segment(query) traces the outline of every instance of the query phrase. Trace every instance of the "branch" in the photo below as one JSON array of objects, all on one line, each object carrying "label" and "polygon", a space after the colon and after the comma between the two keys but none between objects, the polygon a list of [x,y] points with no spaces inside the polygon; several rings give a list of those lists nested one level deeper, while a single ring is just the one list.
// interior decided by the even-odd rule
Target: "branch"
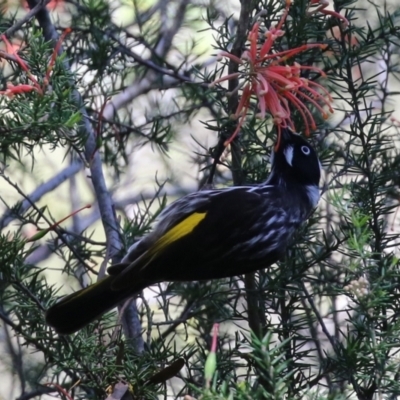
[{"label": "branch", "polygon": [[[190,79],[164,68],[158,66],[149,60],[146,60],[123,46],[118,39],[113,36],[113,39],[120,43],[122,49],[137,62],[152,69],[146,72],[145,76],[140,76],[135,82],[122,92],[117,95],[108,103],[103,112],[103,118],[107,120],[113,118],[116,110],[121,108],[138,96],[152,89],[158,82],[160,73],[171,76],[169,85],[174,85],[182,81],[190,81]],[[180,28],[182,24],[186,8],[190,0],[181,0],[176,9],[174,21],[169,21],[163,26],[169,26],[168,29],[162,30],[158,39],[158,43],[151,56],[151,58],[157,57],[161,59],[164,59],[172,44],[172,39]]]},{"label": "branch", "polygon": [[179,317],[172,321],[167,322],[172,324],[160,335],[160,340],[165,340],[170,333],[174,332],[177,327],[182,323],[186,322],[188,319],[192,317],[192,311],[197,302],[193,300],[190,300],[185,306]]},{"label": "branch", "polygon": [[119,310],[123,313],[122,324],[124,328],[125,335],[134,343],[134,348],[137,354],[143,353],[145,348],[144,341],[142,335],[143,331],[139,317],[137,306],[136,296],[130,300],[129,304],[125,305],[121,308],[119,306]]},{"label": "branch", "polygon": [[56,188],[72,176],[79,172],[82,168],[83,164],[81,160],[78,159],[70,165],[64,169],[48,181],[42,184],[33,191],[30,195],[26,196],[26,199],[10,208],[6,211],[0,219],[0,231],[4,228],[15,219],[24,213],[30,208],[32,203],[36,203],[38,201],[46,194],[50,192]]},{"label": "branch", "polygon": [[247,310],[249,327],[257,337],[262,337],[262,331],[263,325],[261,322],[260,313],[260,309],[258,299],[255,276],[255,273],[250,273],[246,274],[244,279],[246,293],[247,305]]},{"label": "branch", "polygon": [[[164,58],[167,53],[170,49],[172,44],[172,41],[182,24],[187,6],[190,2],[190,0],[180,0],[177,6],[176,6],[174,15],[175,15],[174,21],[170,21],[170,15],[166,12],[161,15],[166,19],[162,25],[161,31],[159,36],[158,43],[155,49],[155,54],[161,58]],[[166,29],[162,29],[165,27],[170,27]],[[165,3],[168,4],[168,2]]]},{"label": "branch", "polygon": [[28,264],[36,265],[41,262],[47,259],[52,255],[53,255],[53,248],[47,244],[45,244],[35,248],[35,249],[24,261]]},{"label": "branch", "polygon": [[[80,108],[84,124],[82,128],[84,134],[87,138],[85,146],[85,157],[90,167],[91,177],[99,207],[102,221],[111,255],[114,263],[119,261],[118,253],[122,247],[122,242],[119,236],[119,228],[115,213],[111,195],[106,186],[103,172],[101,158],[96,145],[96,135],[92,127],[82,98],[78,91],[74,90],[73,94],[76,102]],[[46,41],[52,41],[54,45],[58,39],[58,34],[54,26],[51,21],[49,13],[47,9],[42,9],[35,15],[43,32],[43,35]],[[29,7],[32,9],[37,5],[37,0],[28,0]],[[65,58],[64,63],[65,70],[70,71],[69,61]],[[65,52],[60,45],[59,55]]]},{"label": "branch", "polygon": [[123,107],[137,97],[142,94],[146,93],[152,89],[158,87],[157,82],[158,84],[159,77],[158,73],[152,71],[148,71],[145,76],[139,79],[120,93],[114,96],[111,101],[108,102],[104,109],[103,114],[103,120],[112,120],[117,110]]},{"label": "branch", "polygon": [[[6,51],[0,50],[0,58],[9,61],[13,62],[17,64],[18,64],[18,60],[16,56],[9,54]],[[0,41],[2,40],[0,34]]]},{"label": "branch", "polygon": [[336,353],[337,347],[334,338],[331,336],[325,324],[323,319],[320,314],[313,300],[304,283],[305,282],[301,282],[301,287],[304,292],[308,302],[316,317],[320,325],[322,330],[332,346],[333,349]]},{"label": "branch", "polygon": [[57,389],[50,387],[42,387],[26,393],[22,393],[16,400],[29,400],[33,398],[35,398],[39,396],[41,397],[43,394],[47,394],[58,391],[57,390]]},{"label": "branch", "polygon": [[[107,254],[114,264],[120,261],[119,253],[123,246],[122,240],[119,233],[119,224],[116,215],[111,195],[106,185],[102,167],[102,163],[96,142],[97,138],[92,126],[82,98],[79,92],[75,89],[73,93],[74,98],[80,109],[83,121],[82,134],[86,136],[85,151],[85,157],[90,167],[91,177],[100,212],[102,222],[105,232],[107,243]],[[42,9],[36,15],[37,21],[42,29],[45,40],[50,41],[55,45],[58,39],[58,35],[54,26],[51,21],[50,16],[47,9]],[[134,320],[140,323],[135,302],[131,302],[130,313],[136,317],[129,320]],[[137,351],[140,352],[144,346],[141,335],[138,337],[134,337]],[[32,10],[37,4],[37,0],[28,0],[28,5]],[[64,67],[66,71],[71,71],[67,57],[64,61]],[[125,333],[129,339],[130,330],[126,328]],[[63,47],[60,45],[59,54],[64,52]],[[138,330],[135,324],[133,331]]]},{"label": "branch", "polygon": [[[22,19],[17,22],[2,34],[9,38],[15,34],[23,25],[39,13],[51,0],[39,0],[37,5],[34,6]],[[2,41],[1,37],[0,41]]]},{"label": "branch", "polygon": [[8,316],[5,312],[3,308],[1,306],[0,311],[0,320],[2,320],[5,324],[10,326],[14,331],[19,332],[20,332],[20,326],[14,323]]},{"label": "branch", "polygon": [[19,338],[17,337],[16,343],[18,350],[14,347],[13,338],[14,340],[14,335],[10,335],[10,331],[8,326],[4,325],[5,344],[7,347],[8,353],[12,361],[13,373],[17,375],[20,381],[21,391],[25,391],[26,384],[26,380],[24,372],[24,360],[22,354]]},{"label": "branch", "polygon": [[[155,199],[155,195],[171,197],[181,197],[193,192],[196,189],[186,189],[182,187],[175,187],[165,188],[161,191],[153,192],[155,191],[147,191],[120,199],[114,200],[115,209],[124,212],[126,207],[143,201]],[[27,257],[26,262],[35,265],[45,260],[53,254],[53,249],[52,244],[44,244],[39,246]],[[79,216],[79,226],[81,231],[85,230],[96,222],[101,217],[97,206],[95,204],[92,208],[90,213],[84,216]],[[105,245],[102,243],[93,241],[86,237],[79,236],[80,240],[96,245]],[[68,235],[73,235],[74,233],[67,230],[68,229],[62,229],[66,235],[68,240]]]},{"label": "branch", "polygon": [[[191,82],[191,80],[188,76],[180,74],[173,70],[165,68],[157,64],[150,59],[146,59],[142,57],[128,48],[119,38],[112,34],[108,35],[116,42],[121,46],[117,49],[122,53],[127,55],[140,64],[147,67],[149,69],[164,75],[166,75],[172,78],[177,82],[181,81],[186,82]],[[156,55],[157,57],[161,57],[157,54]]]},{"label": "branch", "polygon": [[[255,277],[255,273],[247,273],[244,278],[247,299],[248,319],[249,325],[254,334],[261,338],[263,325],[258,310],[258,296],[255,290],[256,286]],[[241,0],[241,8],[238,26],[231,52],[235,56],[240,57],[247,39],[247,33],[251,19],[252,10],[254,9],[255,1],[251,1]],[[241,168],[241,150],[236,139],[231,143],[232,159],[232,173],[234,186],[243,184],[243,176]],[[235,114],[238,104],[238,92],[235,90],[239,84],[238,79],[230,79],[228,90],[234,94],[228,98],[228,106],[229,114]],[[215,167],[225,147],[224,142],[227,138],[221,135],[218,146],[218,152],[214,161]],[[230,60],[228,70],[229,74],[238,72],[238,64]]]},{"label": "branch", "polygon": [[123,209],[128,206],[144,201],[149,200],[153,200],[156,196],[167,197],[182,197],[193,192],[195,189],[192,188],[186,189],[180,186],[176,186],[169,188],[164,188],[160,190],[153,191],[147,190],[136,195],[128,196],[121,199],[115,201],[115,207],[118,209]]},{"label": "branch", "polygon": [[[50,221],[39,207],[37,207],[35,203],[31,202],[17,184],[12,181],[8,176],[7,177],[1,169],[0,172],[0,177],[2,178],[30,203],[31,206],[44,221],[50,226],[54,225],[54,221]],[[80,254],[76,250],[69,242],[64,236],[64,232],[62,228],[56,226],[51,230],[56,233],[58,237],[63,243],[82,264],[85,265],[85,268],[95,274],[97,274],[83,259]]]}]

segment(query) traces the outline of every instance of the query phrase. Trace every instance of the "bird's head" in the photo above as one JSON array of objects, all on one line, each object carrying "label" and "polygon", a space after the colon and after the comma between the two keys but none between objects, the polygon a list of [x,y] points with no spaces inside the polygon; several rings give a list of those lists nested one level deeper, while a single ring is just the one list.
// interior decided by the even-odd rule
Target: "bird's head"
[{"label": "bird's head", "polygon": [[281,128],[281,134],[279,139],[272,152],[271,169],[271,173],[267,183],[272,184],[285,185],[296,184],[318,187],[321,174],[321,166],[316,152],[308,142],[297,134],[287,128]]}]

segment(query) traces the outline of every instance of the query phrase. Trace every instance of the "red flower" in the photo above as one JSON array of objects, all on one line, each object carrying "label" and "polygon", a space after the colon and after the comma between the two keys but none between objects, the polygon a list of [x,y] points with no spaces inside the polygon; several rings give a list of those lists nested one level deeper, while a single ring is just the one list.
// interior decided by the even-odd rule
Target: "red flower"
[{"label": "red flower", "polygon": [[312,15],[318,13],[316,12],[320,12],[323,14],[332,16],[337,18],[342,21],[345,27],[349,26],[349,21],[343,16],[337,12],[330,10],[325,9],[329,6],[329,0],[310,0],[310,2],[309,6],[312,7],[316,7],[315,9],[307,12],[308,15]]},{"label": "red flower", "polygon": [[25,84],[20,84],[16,86],[11,83],[7,82],[7,89],[4,91],[0,91],[0,95],[5,95],[11,98],[12,97],[18,94],[27,93],[32,91],[36,91],[39,92],[39,90],[36,86]]},{"label": "red flower", "polygon": [[277,25],[268,30],[265,34],[266,39],[262,45],[258,46],[259,30],[259,23],[255,23],[249,34],[248,39],[250,45],[249,49],[244,51],[240,58],[224,51],[221,55],[239,64],[243,71],[225,76],[213,82],[215,84],[230,79],[243,78],[244,82],[239,84],[238,90],[242,88],[240,100],[234,116],[238,121],[236,130],[227,141],[226,146],[236,137],[244,123],[252,99],[255,95],[261,118],[264,118],[267,112],[271,114],[275,124],[279,127],[288,127],[295,129],[291,117],[289,104],[296,108],[302,116],[305,126],[305,133],[309,135],[310,129],[316,129],[315,121],[305,102],[312,103],[325,119],[329,116],[324,109],[325,105],[330,112],[334,112],[329,104],[332,100],[327,90],[319,84],[311,80],[301,77],[301,72],[305,70],[314,71],[325,77],[324,71],[316,67],[306,66],[295,63],[291,65],[286,65],[286,61],[299,53],[312,48],[324,49],[327,45],[317,44],[309,44],[276,53],[271,52],[276,39],[283,36],[284,32],[281,28],[287,16],[291,1],[287,1],[285,11]]},{"label": "red flower", "polygon": [[41,86],[36,78],[31,72],[25,61],[21,59],[16,50],[10,43],[5,35],[0,36],[1,40],[6,44],[7,51],[4,55],[0,55],[0,58],[3,57],[7,59],[12,60],[17,63],[20,67],[27,75],[32,84],[24,84],[14,85],[11,83],[7,83],[7,89],[4,91],[0,91],[0,94],[12,97],[15,95],[35,91],[40,94],[43,95],[47,86],[48,86],[51,74],[62,43],[68,33],[72,30],[67,27],[61,35],[54,49],[45,75],[43,79],[43,83]]},{"label": "red flower", "polygon": [[3,40],[6,45],[7,53],[12,56],[23,71],[25,71],[28,77],[31,81],[32,85],[25,84],[21,84],[16,86],[10,83],[7,83],[7,90],[0,92],[0,93],[11,97],[16,94],[24,93],[32,91],[36,91],[41,94],[44,94],[41,87],[37,80],[32,74],[29,69],[27,65],[19,56],[16,48],[14,48],[5,35],[0,35],[1,39]]}]

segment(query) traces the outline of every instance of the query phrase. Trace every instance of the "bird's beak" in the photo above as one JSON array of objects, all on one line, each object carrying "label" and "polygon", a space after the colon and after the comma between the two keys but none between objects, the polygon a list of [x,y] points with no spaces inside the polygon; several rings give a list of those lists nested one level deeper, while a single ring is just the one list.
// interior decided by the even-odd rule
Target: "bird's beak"
[{"label": "bird's beak", "polygon": [[283,143],[287,143],[287,142],[291,141],[292,137],[294,134],[294,132],[288,128],[282,128],[281,131],[281,139]]},{"label": "bird's beak", "polygon": [[284,145],[291,141],[291,137],[295,134],[289,129],[291,128],[285,128],[281,127],[279,136],[278,137],[275,147],[275,152],[279,151],[282,148],[286,146]]}]

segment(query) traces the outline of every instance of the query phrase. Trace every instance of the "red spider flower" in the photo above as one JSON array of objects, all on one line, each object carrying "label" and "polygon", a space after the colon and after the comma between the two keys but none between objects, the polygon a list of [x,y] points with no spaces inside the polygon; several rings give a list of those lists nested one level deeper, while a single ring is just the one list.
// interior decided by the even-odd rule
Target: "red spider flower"
[{"label": "red spider flower", "polygon": [[72,31],[68,28],[61,34],[53,52],[43,80],[43,84],[40,85],[36,77],[34,77],[25,61],[21,59],[17,52],[17,48],[14,48],[5,35],[1,35],[0,38],[6,44],[7,52],[0,52],[0,58],[4,58],[16,62],[25,73],[31,82],[31,84],[24,84],[14,85],[11,83],[7,83],[7,89],[4,91],[0,91],[0,95],[5,95],[9,97],[12,97],[19,94],[35,91],[41,95],[43,95],[49,82],[61,45],[66,35]]},{"label": "red spider flower", "polygon": [[312,15],[317,13],[320,12],[323,14],[332,16],[337,18],[342,21],[344,26],[346,27],[349,25],[349,21],[343,16],[337,12],[336,11],[328,10],[327,8],[329,5],[329,0],[310,0],[309,7],[316,7],[315,9],[307,11],[307,15]]},{"label": "red spider flower", "polygon": [[4,91],[0,91],[0,95],[4,95],[9,97],[11,98],[18,94],[27,93],[32,91],[36,91],[40,93],[41,93],[41,89],[35,86],[27,84],[20,84],[16,86],[11,83],[7,82],[7,89]]},{"label": "red spider flower", "polygon": [[271,113],[276,127],[288,127],[295,129],[291,119],[290,104],[298,110],[304,121],[306,134],[309,135],[310,129],[316,129],[315,119],[304,102],[309,102],[320,112],[325,120],[328,116],[324,109],[325,105],[331,113],[333,111],[330,105],[332,98],[324,87],[314,81],[301,77],[301,72],[307,70],[316,72],[324,77],[325,73],[321,69],[311,66],[304,66],[297,63],[286,65],[286,61],[297,54],[312,48],[323,49],[327,46],[320,44],[307,44],[296,48],[274,53],[272,52],[272,48],[277,38],[283,36],[284,32],[281,28],[287,16],[291,1],[287,1],[285,11],[277,25],[269,29],[265,34],[265,40],[262,46],[258,45],[259,31],[259,23],[255,23],[248,37],[249,49],[244,51],[240,58],[232,54],[224,52],[220,54],[239,64],[243,71],[225,76],[213,82],[214,84],[231,79],[244,78],[244,82],[239,84],[237,90],[242,89],[240,100],[234,116],[238,121],[235,131],[225,144],[229,144],[237,135],[242,127],[251,104],[251,100],[255,95],[260,112],[260,116],[264,119],[266,112]]},{"label": "red spider flower", "polygon": [[6,45],[7,52],[6,55],[13,59],[27,75],[31,81],[33,85],[25,84],[21,84],[16,86],[10,83],[7,83],[7,88],[5,91],[1,91],[0,93],[9,97],[12,97],[17,94],[26,93],[32,91],[36,91],[41,94],[43,94],[42,88],[35,77],[31,73],[28,66],[19,56],[15,47],[10,43],[5,35],[1,35],[1,39]]}]

